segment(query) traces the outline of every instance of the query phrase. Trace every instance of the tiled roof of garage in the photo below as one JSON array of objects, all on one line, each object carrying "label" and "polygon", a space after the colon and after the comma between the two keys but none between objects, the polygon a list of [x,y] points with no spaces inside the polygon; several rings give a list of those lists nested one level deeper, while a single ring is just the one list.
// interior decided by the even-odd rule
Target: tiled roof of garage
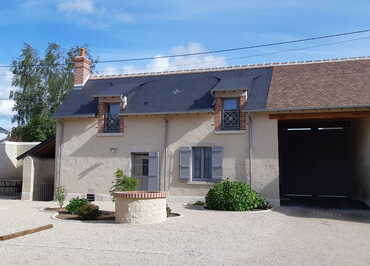
[{"label": "tiled roof of garage", "polygon": [[274,66],[272,79],[267,100],[266,110],[312,109],[331,108],[359,107],[370,106],[370,58],[352,58],[354,59],[297,64]]}]

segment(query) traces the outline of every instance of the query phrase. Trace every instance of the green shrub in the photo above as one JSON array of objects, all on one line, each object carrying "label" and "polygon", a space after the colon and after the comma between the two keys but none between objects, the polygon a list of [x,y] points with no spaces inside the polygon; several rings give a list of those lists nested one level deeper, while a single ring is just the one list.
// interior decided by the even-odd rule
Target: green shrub
[{"label": "green shrub", "polygon": [[199,201],[194,202],[193,205],[194,206],[203,206],[206,204],[202,201],[198,200]]},{"label": "green shrub", "polygon": [[63,207],[65,201],[66,195],[66,191],[64,187],[62,186],[58,186],[57,188],[56,186],[55,196],[56,194],[56,199],[60,208],[64,208]]},{"label": "green shrub", "polygon": [[169,217],[171,215],[172,211],[172,210],[167,204],[166,207],[167,217]]},{"label": "green shrub", "polygon": [[134,191],[138,189],[139,183],[138,179],[124,175],[123,170],[121,169],[117,169],[115,173],[116,177],[116,180],[110,191],[110,192],[113,197],[113,193],[115,192],[130,191]]},{"label": "green shrub", "polygon": [[74,214],[76,214],[77,209],[81,206],[88,204],[89,204],[89,201],[87,199],[83,199],[78,197],[71,199],[69,203],[66,207],[66,209],[69,213]]},{"label": "green shrub", "polygon": [[208,209],[222,210],[233,211],[246,211],[256,209],[264,209],[268,208],[268,204],[266,200],[255,192],[249,185],[241,182],[233,182],[228,179],[215,185],[211,188],[207,194],[206,199],[206,205]]},{"label": "green shrub", "polygon": [[89,203],[87,204],[81,205],[81,206],[77,208],[76,213],[79,217],[80,219],[87,220],[93,220],[97,218],[100,214],[99,206]]}]

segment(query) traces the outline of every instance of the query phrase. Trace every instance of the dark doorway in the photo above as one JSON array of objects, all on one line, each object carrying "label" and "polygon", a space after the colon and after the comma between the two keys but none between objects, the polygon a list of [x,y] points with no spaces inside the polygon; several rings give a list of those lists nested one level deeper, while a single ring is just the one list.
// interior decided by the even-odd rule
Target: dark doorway
[{"label": "dark doorway", "polygon": [[351,190],[351,179],[353,175],[352,167],[350,142],[351,138],[351,121],[279,121],[279,149],[280,183],[280,194],[282,201],[286,199],[307,198],[346,198],[350,196]]}]

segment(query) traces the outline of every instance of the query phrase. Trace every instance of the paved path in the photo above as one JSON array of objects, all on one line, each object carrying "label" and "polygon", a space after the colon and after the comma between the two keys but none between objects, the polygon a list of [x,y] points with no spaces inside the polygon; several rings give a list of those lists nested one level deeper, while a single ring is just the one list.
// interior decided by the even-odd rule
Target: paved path
[{"label": "paved path", "polygon": [[[325,210],[293,207],[277,208],[271,211],[248,213],[225,212],[189,209],[183,206],[184,200],[172,199],[170,205],[174,211],[182,213],[182,217],[168,219],[165,223],[153,225],[126,225],[110,223],[67,222],[50,219],[50,212],[39,212],[40,208],[55,205],[51,202],[33,202],[10,200],[0,200],[0,235],[51,223],[55,224],[53,229],[6,241],[0,242],[0,265],[162,265],[170,264],[175,265],[370,265],[370,211],[347,211]],[[106,202],[98,204],[106,210],[113,209],[113,203]]]}]

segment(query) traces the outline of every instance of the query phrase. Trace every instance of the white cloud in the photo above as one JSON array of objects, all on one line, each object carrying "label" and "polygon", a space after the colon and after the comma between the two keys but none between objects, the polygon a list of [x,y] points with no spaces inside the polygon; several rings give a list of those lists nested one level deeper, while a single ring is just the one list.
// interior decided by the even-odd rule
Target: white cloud
[{"label": "white cloud", "polygon": [[[108,75],[121,73],[130,74],[134,73],[151,72],[158,72],[180,70],[186,69],[201,68],[218,67],[222,67],[227,65],[225,57],[221,56],[216,56],[208,54],[203,55],[187,56],[171,58],[160,58],[161,55],[157,55],[157,58],[153,60],[149,63],[145,65],[140,67],[133,65],[126,65],[121,68],[113,67],[111,66],[104,68],[103,73]],[[191,42],[184,46],[178,46],[171,49],[171,55],[181,54],[198,53],[208,51],[199,43]]]},{"label": "white cloud", "polygon": [[57,6],[59,11],[68,12],[91,13],[92,13],[96,10],[94,4],[93,0],[62,0]]},{"label": "white cloud", "polygon": [[[12,73],[8,70],[5,68],[0,68],[0,99],[8,99],[10,91],[13,89],[11,85],[12,77]],[[9,116],[13,115],[13,113],[12,109],[14,105],[14,101],[12,100],[0,100],[0,116]]]}]

